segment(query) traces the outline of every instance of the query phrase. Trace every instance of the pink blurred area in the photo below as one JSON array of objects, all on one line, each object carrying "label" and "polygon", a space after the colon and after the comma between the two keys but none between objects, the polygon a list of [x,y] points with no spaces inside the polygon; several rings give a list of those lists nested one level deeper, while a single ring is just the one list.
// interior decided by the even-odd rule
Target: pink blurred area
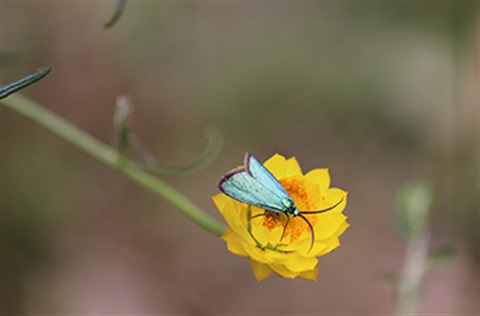
[{"label": "pink blurred area", "polygon": [[206,144],[203,128],[212,124],[222,131],[225,144],[217,160],[208,169],[187,178],[162,177],[219,221],[223,221],[210,198],[217,193],[216,180],[225,172],[241,164],[246,150],[263,161],[276,152],[297,158],[305,171],[328,166],[333,185],[350,192],[346,212],[351,226],[341,238],[341,248],[320,259],[318,281],[288,280],[273,276],[259,284],[253,276],[248,260],[229,253],[224,242],[195,225],[170,205],[8,109],[1,109],[1,213],[1,314],[39,314],[162,314],[240,314],[391,315],[395,309],[395,291],[381,276],[401,269],[405,245],[395,226],[396,192],[412,179],[435,182],[436,201],[430,224],[431,249],[447,244],[457,249],[451,264],[427,272],[418,314],[472,315],[479,312],[478,163],[478,3],[466,2],[129,2],[116,26],[106,31],[103,26],[113,12],[114,2],[5,2],[1,3],[2,45],[1,85],[7,84],[47,65],[53,69],[50,75],[22,93],[106,143],[114,145],[113,114],[117,95],[129,95],[135,107],[132,124],[136,134],[160,160],[188,161],[200,153]]}]

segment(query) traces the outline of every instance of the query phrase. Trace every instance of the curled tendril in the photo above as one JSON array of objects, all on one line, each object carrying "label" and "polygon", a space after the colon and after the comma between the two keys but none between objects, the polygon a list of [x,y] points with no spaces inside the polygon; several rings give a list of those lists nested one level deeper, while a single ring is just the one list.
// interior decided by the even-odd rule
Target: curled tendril
[{"label": "curled tendril", "polygon": [[128,161],[133,166],[148,172],[157,174],[175,176],[187,176],[199,172],[211,164],[217,156],[223,143],[223,138],[221,133],[216,127],[212,126],[206,127],[204,133],[208,141],[207,145],[202,153],[192,161],[183,163],[159,161],[141,142],[130,130],[129,118],[133,112],[133,107],[129,99],[123,96],[119,96],[116,102],[117,106],[114,116],[114,121],[116,132],[116,141],[120,151],[119,164],[126,162],[128,152],[130,148],[134,149],[143,159],[143,161]]},{"label": "curled tendril", "polygon": [[5,98],[11,94],[31,85],[32,84],[38,81],[44,77],[51,71],[51,67],[44,67],[46,68],[42,68],[36,72],[21,79],[0,88],[0,99],[1,99]]},{"label": "curled tendril", "polygon": [[205,136],[209,140],[203,152],[198,157],[191,161],[185,163],[158,161],[152,165],[152,155],[146,164],[137,164],[137,166],[146,171],[159,174],[174,176],[186,176],[194,174],[208,167],[215,159],[219,153],[223,143],[223,137],[220,131],[215,126],[208,126],[204,131]]}]

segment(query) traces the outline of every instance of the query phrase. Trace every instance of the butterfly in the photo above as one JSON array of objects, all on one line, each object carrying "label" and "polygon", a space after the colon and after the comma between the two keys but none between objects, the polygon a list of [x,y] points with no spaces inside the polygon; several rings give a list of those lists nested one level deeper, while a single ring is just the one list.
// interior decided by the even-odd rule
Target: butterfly
[{"label": "butterfly", "polygon": [[244,166],[230,171],[221,177],[218,183],[219,190],[228,196],[238,201],[261,208],[266,210],[265,214],[256,214],[255,216],[271,216],[272,212],[278,216],[283,213],[288,217],[284,226],[280,241],[283,239],[286,228],[291,218],[300,217],[307,223],[311,233],[311,243],[309,251],[313,248],[315,237],[313,226],[303,214],[316,214],[326,212],[331,210],[338,206],[343,200],[343,198],[338,202],[332,206],[325,209],[312,211],[299,211],[295,205],[294,201],[280,183],[259,161],[247,152],[244,158]]}]

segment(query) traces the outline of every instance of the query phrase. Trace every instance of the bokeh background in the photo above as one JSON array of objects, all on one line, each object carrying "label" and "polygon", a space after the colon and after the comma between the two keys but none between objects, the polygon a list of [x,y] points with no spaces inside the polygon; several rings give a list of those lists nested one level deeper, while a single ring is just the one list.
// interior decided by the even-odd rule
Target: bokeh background
[{"label": "bokeh background", "polygon": [[42,66],[52,66],[52,74],[23,93],[108,144],[114,144],[113,117],[116,96],[127,94],[135,106],[133,120],[135,133],[160,160],[189,161],[203,150],[206,142],[202,129],[213,124],[222,131],[225,142],[220,155],[208,169],[189,177],[164,179],[221,222],[210,196],[217,194],[216,180],[226,171],[241,164],[246,150],[262,161],[276,153],[297,157],[305,171],[319,167],[329,167],[333,185],[350,192],[346,212],[351,226],[341,238],[342,247],[320,260],[318,281],[288,280],[275,276],[257,284],[247,260],[227,252],[224,242],[195,225],[172,206],[7,108],[1,110],[1,301],[3,314],[354,314],[391,314],[395,308],[395,291],[381,276],[402,269],[405,245],[394,223],[398,189],[412,180],[431,181],[436,187],[436,200],[430,224],[430,247],[452,245],[457,253],[449,265],[430,271],[425,277],[418,313],[477,314],[479,310],[478,133],[478,3],[473,1],[391,2],[129,2],[120,21],[110,31],[102,28],[113,12],[114,2],[54,1],[21,2],[1,1],[1,84],[12,82]]}]

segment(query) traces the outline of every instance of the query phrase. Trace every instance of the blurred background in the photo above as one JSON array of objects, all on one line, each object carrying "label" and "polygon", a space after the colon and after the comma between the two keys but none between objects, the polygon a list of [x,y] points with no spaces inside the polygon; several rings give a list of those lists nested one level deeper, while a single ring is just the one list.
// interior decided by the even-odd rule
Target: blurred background
[{"label": "blurred background", "polygon": [[216,180],[225,172],[241,163],[246,150],[263,162],[276,152],[299,159],[304,171],[328,166],[334,186],[350,192],[346,212],[351,226],[341,238],[342,247],[320,259],[318,281],[288,280],[275,276],[257,284],[247,259],[229,253],[224,242],[198,227],[169,204],[7,108],[1,110],[1,297],[3,314],[354,314],[390,314],[395,310],[395,291],[381,276],[401,269],[406,247],[395,225],[397,191],[411,180],[431,181],[436,187],[436,200],[431,218],[430,247],[452,245],[457,252],[450,265],[427,272],[418,313],[478,314],[479,283],[478,196],[478,2],[129,2],[118,24],[108,31],[102,28],[113,12],[114,2],[6,2],[2,3],[1,82],[2,86],[47,65],[53,69],[49,77],[21,92],[106,143],[114,145],[113,114],[117,95],[129,95],[135,107],[133,118],[134,131],[160,160],[187,162],[200,153],[206,144],[202,129],[213,124],[223,132],[224,146],[218,158],[208,169],[187,178],[163,178],[214,217],[223,221],[210,198],[217,193]]}]

